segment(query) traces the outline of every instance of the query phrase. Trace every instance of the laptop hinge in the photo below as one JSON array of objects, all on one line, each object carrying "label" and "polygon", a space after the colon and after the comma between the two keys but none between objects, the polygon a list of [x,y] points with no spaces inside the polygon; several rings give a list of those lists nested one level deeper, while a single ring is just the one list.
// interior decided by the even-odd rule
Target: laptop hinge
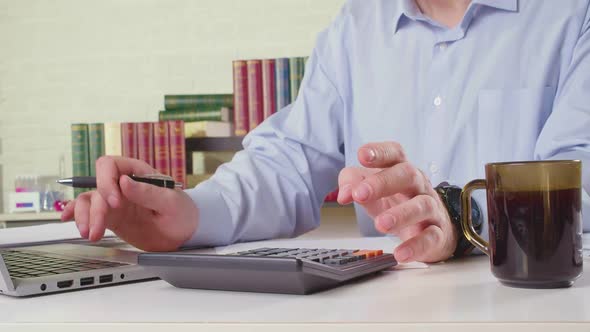
[{"label": "laptop hinge", "polygon": [[15,290],[14,285],[10,276],[7,268],[3,259],[2,255],[0,253],[0,290],[5,290],[3,291],[11,292]]}]

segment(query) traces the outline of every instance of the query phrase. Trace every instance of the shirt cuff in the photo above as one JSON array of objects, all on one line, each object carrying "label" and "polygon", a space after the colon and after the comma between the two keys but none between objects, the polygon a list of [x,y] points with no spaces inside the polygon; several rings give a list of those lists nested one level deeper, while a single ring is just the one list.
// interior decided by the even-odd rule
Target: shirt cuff
[{"label": "shirt cuff", "polygon": [[232,218],[224,199],[215,184],[214,180],[207,180],[196,187],[185,191],[191,198],[197,207],[199,212],[197,229],[190,239],[184,243],[181,247],[183,249],[201,247],[207,247],[229,245],[232,241],[233,233]]}]

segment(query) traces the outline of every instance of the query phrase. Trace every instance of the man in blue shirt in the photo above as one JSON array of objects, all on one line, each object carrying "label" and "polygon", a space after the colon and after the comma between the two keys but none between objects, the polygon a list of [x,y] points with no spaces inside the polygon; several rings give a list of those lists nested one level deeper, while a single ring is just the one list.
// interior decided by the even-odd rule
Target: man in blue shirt
[{"label": "man in blue shirt", "polygon": [[[433,186],[445,181],[460,186],[483,175],[485,163],[497,161],[559,159],[581,159],[587,166],[590,161],[590,23],[589,0],[540,1],[536,0],[349,0],[333,23],[319,35],[296,101],[264,122],[244,139],[244,149],[229,163],[222,166],[212,178],[193,189],[175,191],[134,182],[124,175],[153,173],[154,169],[139,161],[113,157],[101,158],[97,164],[98,190],[81,196],[68,205],[61,219],[75,219],[82,236],[98,241],[107,227],[130,243],[147,250],[172,250],[184,245],[217,245],[302,234],[318,226],[320,207],[326,194],[339,186],[339,203],[355,203],[360,230],[364,235],[395,234],[404,241],[393,251],[398,261],[440,261],[452,256],[461,237]],[[590,172],[583,171],[583,209],[590,209]],[[590,231],[590,214],[584,216],[584,229]]]}]

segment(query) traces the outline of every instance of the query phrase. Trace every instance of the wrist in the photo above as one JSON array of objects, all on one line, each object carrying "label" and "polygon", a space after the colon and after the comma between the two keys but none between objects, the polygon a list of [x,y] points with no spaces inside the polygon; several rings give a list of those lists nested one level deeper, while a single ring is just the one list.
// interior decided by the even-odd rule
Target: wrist
[{"label": "wrist", "polygon": [[[454,257],[461,257],[469,254],[475,247],[466,239],[461,224],[462,215],[461,210],[461,202],[460,198],[461,194],[461,188],[444,182],[434,188],[447,211],[449,218],[454,229],[456,244],[453,254]],[[475,230],[478,234],[481,234],[483,224],[481,211],[476,201],[472,197],[472,211],[471,211],[473,223]]]}]

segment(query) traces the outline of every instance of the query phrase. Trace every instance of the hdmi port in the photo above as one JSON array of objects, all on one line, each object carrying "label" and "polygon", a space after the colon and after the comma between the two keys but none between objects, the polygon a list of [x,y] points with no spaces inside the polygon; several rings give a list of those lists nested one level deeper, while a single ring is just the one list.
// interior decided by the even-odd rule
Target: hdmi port
[{"label": "hdmi port", "polygon": [[68,288],[72,286],[73,284],[73,280],[68,280],[66,281],[60,281],[57,283],[57,287],[60,288]]},{"label": "hdmi port", "polygon": [[111,274],[107,275],[101,275],[99,278],[99,283],[105,283],[112,282],[113,280],[113,275]]}]

